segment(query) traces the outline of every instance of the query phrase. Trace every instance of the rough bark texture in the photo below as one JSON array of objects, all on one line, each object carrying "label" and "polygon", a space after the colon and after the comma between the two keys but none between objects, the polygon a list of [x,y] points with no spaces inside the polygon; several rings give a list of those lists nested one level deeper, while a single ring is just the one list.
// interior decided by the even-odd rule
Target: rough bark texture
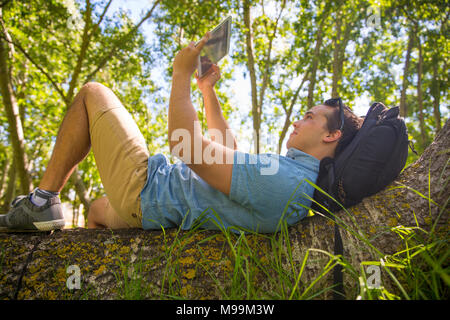
[{"label": "rough bark texture", "polygon": [[[213,231],[196,232],[187,237],[188,233],[175,230],[157,231],[145,231],[137,229],[105,230],[70,229],[50,234],[36,234],[0,233],[0,299],[74,299],[87,298],[114,299],[124,297],[130,288],[138,287],[142,298],[161,298],[161,293],[176,295],[194,299],[223,297],[222,292],[229,292],[235,262],[230,246],[223,234]],[[388,229],[397,226],[416,226],[416,221],[421,228],[430,231],[441,211],[443,212],[435,228],[435,232],[448,232],[448,201],[450,193],[448,182],[450,172],[448,164],[450,153],[450,124],[448,120],[433,143],[427,148],[418,161],[404,170],[397,180],[384,190],[349,210],[354,221],[342,211],[338,216],[351,227],[357,224],[361,234],[366,234],[370,242],[384,254],[392,254],[402,248],[402,240]],[[334,225],[320,216],[313,216],[288,229],[293,264],[298,271],[309,247],[333,253],[334,239]],[[368,249],[367,245],[348,232],[341,229],[344,246],[344,257],[359,271],[361,261],[379,261],[380,256]],[[330,258],[323,252],[311,251],[300,284],[308,284],[317,278]],[[251,235],[246,238],[249,246],[261,257],[261,265],[273,257],[273,244],[267,236]],[[65,283],[72,274],[65,271],[69,265],[76,265],[80,267],[81,290],[68,290]],[[344,279],[347,297],[354,300],[358,291],[358,281],[344,274]],[[270,293],[274,285],[265,273],[255,274],[254,280],[260,289]],[[332,285],[331,272],[315,284],[315,292]],[[388,276],[382,272],[381,276],[384,286],[390,287]],[[420,196],[412,189],[430,197],[437,205]],[[286,259],[281,268],[289,269],[293,266]],[[328,291],[317,298],[330,298],[332,292]]]}]

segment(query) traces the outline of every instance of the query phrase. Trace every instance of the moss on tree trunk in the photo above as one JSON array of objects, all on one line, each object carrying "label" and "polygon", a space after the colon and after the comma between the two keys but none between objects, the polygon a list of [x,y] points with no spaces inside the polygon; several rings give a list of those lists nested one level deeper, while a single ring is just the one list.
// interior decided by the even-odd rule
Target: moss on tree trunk
[{"label": "moss on tree trunk", "polygon": [[[334,227],[332,222],[316,215],[276,235],[227,236],[220,232],[208,231],[194,232],[173,230],[159,231],[146,231],[137,229],[105,230],[70,229],[50,234],[20,234],[0,233],[0,299],[74,299],[91,298],[106,299],[129,298],[166,298],[169,294],[194,299],[263,297],[268,298],[288,298],[294,286],[302,292],[319,277],[328,263],[335,260],[327,253],[333,253],[334,241]],[[394,182],[384,190],[350,209],[348,214],[340,211],[339,215],[348,230],[341,229],[344,247],[344,257],[356,270],[360,270],[362,261],[377,261],[404,248],[404,242],[394,230],[400,226],[423,228],[415,231],[426,236],[425,232],[448,233],[449,166],[450,144],[450,126],[448,121],[433,143],[427,148],[418,161],[406,168]],[[332,298],[331,290],[320,291],[332,285],[332,272],[328,272],[307,291],[305,298],[317,293],[316,299]],[[359,294],[358,279],[347,271],[344,277],[347,298],[353,299]],[[81,289],[68,290],[67,283],[72,283],[74,272],[67,268],[72,265],[79,267]],[[399,291],[383,270],[381,276],[383,285],[393,292]],[[306,255],[307,259],[300,279],[296,279]]]}]

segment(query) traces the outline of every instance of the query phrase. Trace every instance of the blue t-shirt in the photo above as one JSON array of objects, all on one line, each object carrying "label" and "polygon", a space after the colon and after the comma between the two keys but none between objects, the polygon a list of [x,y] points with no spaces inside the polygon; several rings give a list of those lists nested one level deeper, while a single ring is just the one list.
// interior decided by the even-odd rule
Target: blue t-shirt
[{"label": "blue t-shirt", "polygon": [[143,216],[142,224],[144,229],[157,229],[181,226],[185,230],[190,229],[196,221],[202,221],[201,228],[218,230],[219,228],[238,227],[263,233],[271,233],[279,230],[280,218],[286,219],[287,225],[293,225],[306,216],[311,202],[308,197],[313,197],[314,189],[306,180],[315,183],[319,169],[319,160],[308,154],[294,148],[290,148],[285,156],[267,153],[263,154],[251,154],[235,151],[230,192],[228,196],[212,187],[182,162],[170,164],[166,156],[159,154],[149,157],[148,164],[148,176],[146,184],[141,192],[141,205]]}]

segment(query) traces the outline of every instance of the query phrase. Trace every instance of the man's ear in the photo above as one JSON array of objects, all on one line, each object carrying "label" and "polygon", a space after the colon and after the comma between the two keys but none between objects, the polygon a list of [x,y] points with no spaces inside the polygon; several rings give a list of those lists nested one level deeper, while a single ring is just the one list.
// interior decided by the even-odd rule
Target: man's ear
[{"label": "man's ear", "polygon": [[328,133],[323,139],[323,141],[327,143],[331,143],[339,140],[342,136],[342,131],[340,130],[336,130],[332,132],[328,132]]}]

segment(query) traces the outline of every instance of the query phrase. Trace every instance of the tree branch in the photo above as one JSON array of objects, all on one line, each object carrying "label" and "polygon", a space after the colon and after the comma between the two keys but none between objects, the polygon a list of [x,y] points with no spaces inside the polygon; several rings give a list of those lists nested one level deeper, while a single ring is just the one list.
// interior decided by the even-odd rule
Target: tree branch
[{"label": "tree branch", "polygon": [[263,78],[262,85],[260,92],[260,96],[258,108],[259,109],[258,116],[260,116],[262,112],[262,107],[264,98],[264,94],[268,84],[269,79],[270,59],[273,42],[274,37],[275,38],[277,31],[279,19],[280,19],[283,11],[285,7],[286,1],[283,1],[283,3],[279,14],[276,20],[274,29],[269,41],[269,46],[265,59],[265,69],[263,74]]},{"label": "tree branch", "polygon": [[310,69],[309,67],[306,73],[305,73],[301,82],[294,94],[288,109],[284,111],[286,111],[286,116],[283,128],[280,134],[278,146],[278,153],[282,152],[281,151],[281,147],[287,131],[291,123],[290,119],[291,113],[292,115],[293,108],[298,98],[299,93],[301,90],[306,80],[309,78]]},{"label": "tree branch", "polygon": [[11,3],[11,0],[5,0],[0,3],[0,8],[2,8],[6,6],[10,1]]},{"label": "tree branch", "polygon": [[319,64],[319,56],[322,44],[323,38],[323,29],[325,25],[326,20],[328,16],[328,10],[330,10],[331,2],[326,2],[324,9],[318,16],[319,21],[320,21],[317,32],[316,41],[314,52],[312,59],[311,71],[310,78],[309,87],[308,85],[307,105],[308,109],[313,108],[314,93],[316,78],[317,69]]},{"label": "tree branch", "polygon": [[69,84],[69,88],[66,97],[65,102],[68,107],[72,101],[75,89],[77,85],[79,76],[81,72],[83,65],[84,60],[89,46],[92,33],[90,29],[92,19],[91,15],[92,9],[90,4],[90,0],[86,0],[86,9],[84,18],[85,22],[83,30],[82,41],[76,65]]},{"label": "tree branch", "polygon": [[93,27],[89,36],[92,36],[93,32],[94,34],[98,29],[106,14],[106,13],[110,6],[112,2],[112,0],[110,0],[105,7],[98,21]]},{"label": "tree branch", "polygon": [[155,2],[152,7],[136,26],[129,32],[115,43],[115,44],[110,50],[104,57],[98,65],[94,71],[93,71],[86,77],[84,82],[86,83],[90,81],[100,69],[104,67],[108,61],[110,61],[118,49],[118,45],[124,41],[130,36],[136,32],[142,24],[152,16],[154,10],[158,4],[159,4],[160,0],[155,1]]},{"label": "tree branch", "polygon": [[250,1],[245,0],[243,4],[244,17],[245,31],[245,35],[247,59],[247,67],[249,71],[250,77],[251,89],[252,107],[253,125],[253,129],[256,136],[255,139],[255,152],[259,154],[259,118],[257,89],[256,78],[255,64],[253,51],[252,36],[251,28],[250,5]]},{"label": "tree branch", "polygon": [[63,99],[65,99],[65,95],[63,91],[44,69],[31,57],[21,45],[11,39],[11,41],[10,41],[2,34],[1,33],[0,37],[6,41],[14,45],[14,47],[18,49],[39,71],[43,73],[53,86],[54,88]]}]

